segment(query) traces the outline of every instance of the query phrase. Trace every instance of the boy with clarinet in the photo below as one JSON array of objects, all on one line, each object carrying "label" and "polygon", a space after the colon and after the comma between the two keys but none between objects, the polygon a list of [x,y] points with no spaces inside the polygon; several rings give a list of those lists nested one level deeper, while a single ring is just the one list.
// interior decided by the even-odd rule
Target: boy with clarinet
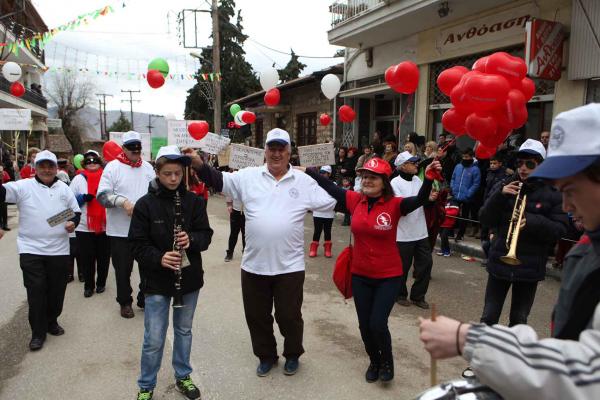
[{"label": "boy with clarinet", "polygon": [[175,373],[176,388],[188,399],[200,399],[200,392],[190,377],[192,370],[190,360],[193,318],[200,289],[203,285],[203,274],[201,252],[208,248],[213,232],[210,228],[204,199],[186,190],[183,180],[184,167],[191,165],[189,157],[182,155],[176,146],[165,146],[158,151],[156,162],[156,179],[151,182],[148,193],[136,202],[129,231],[129,238],[134,257],[143,272],[141,286],[145,296],[145,328],[141,359],[141,372],[138,381],[138,400],[151,400],[162,358],[164,345],[169,322],[169,310],[173,296],[173,324],[174,336],[172,365]]}]

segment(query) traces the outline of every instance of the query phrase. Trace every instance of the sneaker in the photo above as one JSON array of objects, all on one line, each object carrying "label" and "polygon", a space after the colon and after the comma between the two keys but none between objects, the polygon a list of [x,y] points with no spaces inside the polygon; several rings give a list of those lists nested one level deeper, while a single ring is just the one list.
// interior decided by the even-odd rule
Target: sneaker
[{"label": "sneaker", "polygon": [[408,299],[404,297],[398,297],[396,301],[396,303],[400,305],[405,307],[409,307],[411,305],[410,301],[406,300]]},{"label": "sneaker", "polygon": [[224,259],[224,262],[228,262],[232,261],[232,253],[228,252],[226,252],[226,255]]},{"label": "sneaker", "polygon": [[372,383],[378,380],[379,379],[379,375],[380,365],[375,363],[371,362],[365,374],[365,378],[368,383]]},{"label": "sneaker", "polygon": [[448,251],[449,252],[444,252],[443,255],[445,257],[450,257],[451,255],[452,254]]},{"label": "sneaker", "polygon": [[199,390],[193,382],[191,378],[188,376],[184,378],[176,380],[176,386],[177,390],[181,392],[186,398],[192,400],[196,399],[200,399],[201,395]]},{"label": "sneaker", "polygon": [[440,256],[444,256],[446,253],[443,251],[439,251],[435,253],[437,254],[435,255]]},{"label": "sneaker", "polygon": [[424,300],[419,300],[417,301],[413,300],[412,303],[416,306],[423,309],[429,309],[430,307],[428,303]]},{"label": "sneaker", "polygon": [[153,397],[153,391],[140,389],[139,391],[136,399],[139,400],[151,400]]},{"label": "sneaker", "polygon": [[381,365],[379,372],[379,379],[383,382],[388,382],[394,379],[394,369],[393,362],[383,362]]},{"label": "sneaker", "polygon": [[284,374],[288,376],[294,375],[297,373],[299,366],[299,361],[298,357],[287,358],[284,367]]},{"label": "sneaker", "polygon": [[264,377],[268,375],[273,367],[277,362],[275,360],[275,362],[268,360],[264,360],[266,361],[260,361],[259,365],[257,367],[256,372],[257,376],[262,377]]}]

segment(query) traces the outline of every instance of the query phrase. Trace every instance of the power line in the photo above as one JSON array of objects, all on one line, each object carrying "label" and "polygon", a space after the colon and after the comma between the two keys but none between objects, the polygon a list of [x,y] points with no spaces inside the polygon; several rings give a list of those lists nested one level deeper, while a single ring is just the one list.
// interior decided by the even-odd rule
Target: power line
[{"label": "power line", "polygon": [[134,130],[134,123],[133,106],[133,102],[140,102],[140,100],[134,100],[132,97],[132,93],[140,93],[140,90],[121,90],[121,92],[125,93],[129,93],[130,100],[121,100],[121,102],[130,102],[130,106],[131,124],[131,129]]}]

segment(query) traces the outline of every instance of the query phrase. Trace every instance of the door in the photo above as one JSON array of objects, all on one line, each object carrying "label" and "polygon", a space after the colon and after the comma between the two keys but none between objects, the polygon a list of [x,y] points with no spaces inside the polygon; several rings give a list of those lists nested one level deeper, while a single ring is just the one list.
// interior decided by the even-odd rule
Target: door
[{"label": "door", "polygon": [[298,114],[297,117],[298,124],[297,135],[297,146],[302,146],[316,144],[316,121],[317,113],[307,113],[305,114]]}]

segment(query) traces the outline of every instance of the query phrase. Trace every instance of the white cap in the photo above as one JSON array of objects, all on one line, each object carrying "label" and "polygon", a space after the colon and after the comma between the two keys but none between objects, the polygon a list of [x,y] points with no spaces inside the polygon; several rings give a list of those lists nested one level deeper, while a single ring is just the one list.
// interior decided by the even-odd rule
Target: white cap
[{"label": "white cap", "polygon": [[324,165],[326,166],[321,166],[320,168],[320,172],[326,172],[331,174],[332,173],[332,169],[330,165]]},{"label": "white cap", "polygon": [[541,142],[533,139],[528,139],[519,147],[518,153],[526,153],[534,155],[538,155],[542,157],[542,159],[546,159],[546,152],[545,148]]},{"label": "white cap", "polygon": [[536,169],[531,176],[540,178],[557,179],[573,176],[580,172],[600,159],[600,104],[592,103],[559,114],[553,121],[548,148],[548,158],[540,165]]},{"label": "white cap", "polygon": [[87,150],[84,154],[83,153],[84,157],[90,154],[94,155],[99,158],[100,158],[100,154],[97,151],[91,149]]},{"label": "white cap", "polygon": [[130,143],[137,142],[136,141],[141,143],[141,137],[140,133],[133,131],[129,131],[124,133],[122,137],[122,141],[123,145],[125,145]]},{"label": "white cap", "polygon": [[289,145],[291,144],[290,137],[287,131],[284,130],[279,128],[274,128],[268,132],[267,137],[265,143],[267,145],[272,142],[277,142],[284,145]]},{"label": "white cap", "polygon": [[411,162],[415,162],[419,160],[419,157],[415,156],[413,156],[410,152],[406,151],[402,152],[403,153],[398,154],[394,162],[394,166],[399,167],[406,162],[410,161]]},{"label": "white cap", "polygon": [[44,150],[36,154],[34,163],[37,164],[43,161],[50,161],[57,165],[57,159],[56,155],[48,150]]},{"label": "white cap", "polygon": [[182,155],[179,148],[175,145],[167,145],[169,146],[164,146],[160,148],[157,154],[156,160],[161,159],[159,158],[164,157],[170,160],[174,160],[182,162],[185,166],[190,165],[191,160],[188,156]]}]

